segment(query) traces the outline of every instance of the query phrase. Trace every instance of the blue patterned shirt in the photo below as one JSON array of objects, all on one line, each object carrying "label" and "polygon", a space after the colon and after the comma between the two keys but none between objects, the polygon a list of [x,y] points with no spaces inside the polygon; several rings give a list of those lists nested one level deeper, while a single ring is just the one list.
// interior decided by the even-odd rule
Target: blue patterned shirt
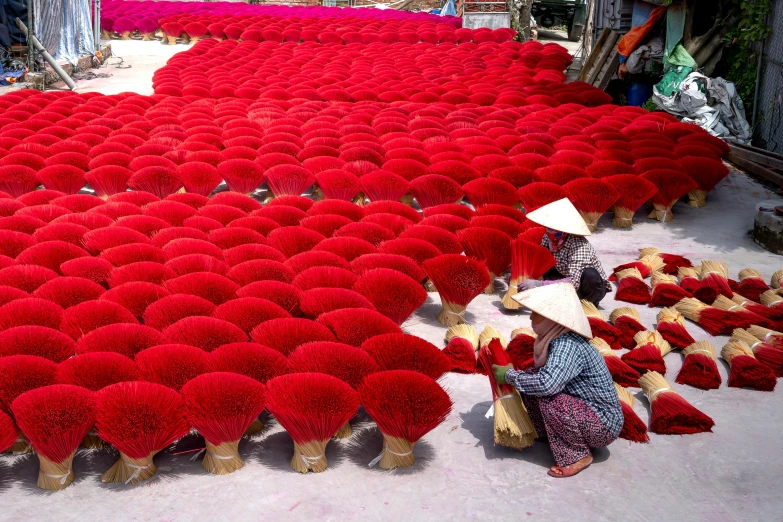
[{"label": "blue patterned shirt", "polygon": [[620,433],[624,419],[619,399],[611,376],[601,354],[582,337],[574,333],[570,332],[559,336],[550,343],[548,359],[545,365],[537,370],[518,371],[508,370],[505,376],[506,382],[519,390],[523,395],[540,396],[550,396],[563,392],[582,400],[595,412],[610,432],[616,436]]}]

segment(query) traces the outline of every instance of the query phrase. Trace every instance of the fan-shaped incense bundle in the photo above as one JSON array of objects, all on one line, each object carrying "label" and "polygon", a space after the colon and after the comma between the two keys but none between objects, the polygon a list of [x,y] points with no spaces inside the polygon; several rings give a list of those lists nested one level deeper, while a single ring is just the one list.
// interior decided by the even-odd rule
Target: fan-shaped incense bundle
[{"label": "fan-shaped incense bundle", "polygon": [[665,265],[663,261],[660,257],[654,255],[642,256],[639,260],[617,266],[613,270],[613,275],[609,277],[611,281],[617,280],[617,273],[620,271],[631,268],[635,268],[639,271],[642,278],[648,278],[653,272],[662,270]]},{"label": "fan-shaped incense bundle", "polygon": [[611,184],[604,180],[593,178],[579,178],[566,183],[563,188],[567,191],[569,198],[577,209],[587,225],[590,231],[596,231],[598,226],[598,221],[603,213],[607,211],[617,202],[620,197],[620,192]]},{"label": "fan-shaped incense bundle", "polygon": [[651,275],[652,291],[649,306],[672,306],[682,299],[688,297],[693,297],[690,293],[681,288],[677,283],[675,278],[661,272],[656,271]]},{"label": "fan-shaped incense bundle", "polygon": [[686,291],[692,293],[699,289],[699,273],[695,268],[683,267],[679,267],[677,274],[678,282],[681,288]]},{"label": "fan-shaped incense bundle", "polygon": [[603,357],[605,362],[614,382],[623,386],[637,386],[640,375],[638,371],[627,364],[617,355],[603,339],[596,337],[589,341]]},{"label": "fan-shaped incense bundle", "polygon": [[509,287],[501,302],[506,309],[513,310],[519,309],[520,305],[512,297],[518,293],[518,285],[523,281],[529,279],[539,279],[550,269],[555,266],[555,260],[550,251],[546,247],[515,238],[511,243],[511,273]]},{"label": "fan-shaped incense bundle", "polygon": [[638,311],[632,307],[619,307],[612,311],[609,318],[611,322],[620,333],[618,337],[618,342],[621,347],[628,348],[635,346],[633,338],[636,333],[646,330],[645,326],[640,323],[641,319]]},{"label": "fan-shaped incense bundle", "polygon": [[422,262],[422,268],[435,286],[441,298],[443,308],[437,317],[438,322],[447,326],[451,326],[465,322],[465,312],[468,304],[488,286],[490,279],[486,266],[481,262],[456,254],[445,254]]},{"label": "fan-shaped incense bundle", "polygon": [[685,321],[682,315],[674,308],[665,308],[658,313],[656,329],[667,342],[675,349],[683,349],[696,342],[687,331],[685,327]]},{"label": "fan-shaped incense bundle", "polygon": [[737,304],[733,299],[729,299],[724,296],[719,295],[711,305],[722,310],[733,312],[739,317],[743,318],[746,327],[753,325],[757,325],[765,327],[770,327],[775,326],[775,322],[750,311],[740,304]]},{"label": "fan-shaped incense bundle", "polygon": [[443,355],[447,357],[451,364],[451,371],[456,373],[469,374],[477,373],[476,365],[477,365],[475,350],[468,340],[458,337],[454,337],[442,351]]},{"label": "fan-shaped incense bundle", "polygon": [[656,194],[657,190],[656,186],[652,183],[638,176],[631,174],[617,174],[603,179],[613,185],[619,191],[620,196],[612,208],[614,215],[612,223],[615,226],[621,228],[631,228],[634,214],[642,205]]},{"label": "fan-shaped incense bundle", "polygon": [[727,281],[728,275],[728,269],[724,263],[708,260],[703,261],[699,279],[699,288],[693,292],[695,297],[705,303],[711,303],[716,299],[719,294],[729,298],[733,297],[733,293]]},{"label": "fan-shaped incense bundle", "polygon": [[677,274],[680,267],[684,267],[689,268],[693,266],[691,261],[686,257],[679,255],[660,252],[657,248],[651,247],[647,247],[639,249],[640,259],[649,256],[654,256],[660,258],[664,263],[664,267],[660,269],[663,273],[671,275]]},{"label": "fan-shaped incense bundle", "polygon": [[495,380],[492,365],[506,365],[510,363],[510,359],[497,338],[480,349],[478,358],[479,364],[488,376],[492,387],[494,414],[494,443],[520,450],[532,445],[537,435],[529,416],[516,389],[509,384],[499,385]]},{"label": "fan-shaped incense bundle", "polygon": [[619,282],[615,297],[617,300],[624,301],[636,304],[646,304],[650,302],[650,289],[644,281],[641,274],[637,268],[628,268],[615,273]]},{"label": "fan-shaped incense bundle", "polygon": [[416,462],[413,453],[415,444],[427,433],[443,422],[451,411],[453,404],[447,393],[433,380],[422,374],[405,370],[393,370],[378,372],[368,376],[359,388],[359,394],[363,406],[377,424],[384,438],[384,445],[380,455],[370,463],[370,467],[376,464],[383,469],[392,469],[411,466]]},{"label": "fan-shaped incense bundle", "polygon": [[479,347],[479,339],[478,334],[473,326],[468,324],[458,324],[448,328],[445,335],[445,340],[447,344],[455,338],[462,338],[469,342],[476,351]]},{"label": "fan-shaped incense bundle", "polygon": [[642,374],[647,371],[656,371],[662,374],[666,373],[666,366],[663,357],[672,350],[671,345],[656,331],[645,331],[637,333],[634,337],[637,347],[622,355],[621,359],[637,371]]},{"label": "fan-shaped incense bundle", "polygon": [[683,353],[685,357],[683,364],[675,380],[679,384],[688,385],[705,390],[714,389],[719,388],[722,380],[717,368],[715,348],[707,341],[698,341],[684,348]]},{"label": "fan-shaped incense bundle", "polygon": [[736,328],[741,328],[746,326],[746,319],[734,313],[706,305],[694,298],[685,298],[676,304],[674,308],[689,320],[695,322],[711,335],[715,336],[722,335],[728,335]]},{"label": "fan-shaped incense bundle", "polygon": [[783,350],[775,347],[768,343],[761,341],[744,329],[735,329],[732,334],[731,340],[739,340],[745,343],[751,350],[756,358],[763,364],[771,369],[777,377],[783,376]]},{"label": "fan-shaped incense bundle", "polygon": [[495,292],[494,283],[495,278],[505,273],[511,263],[511,246],[512,238],[507,234],[498,230],[484,227],[472,227],[459,231],[457,235],[467,256],[483,262],[487,265],[491,281],[484,293],[491,294]]},{"label": "fan-shaped incense bundle", "polygon": [[526,370],[534,366],[534,344],[537,336],[533,330],[529,328],[520,328],[511,331],[511,340],[506,348],[506,350],[516,370]]},{"label": "fan-shaped incense bundle", "polygon": [[624,418],[623,426],[619,436],[620,438],[634,442],[645,443],[649,442],[649,437],[647,431],[647,427],[634,411],[633,406],[635,402],[635,398],[629,391],[615,381],[615,386],[621,405]]},{"label": "fan-shaped incense bundle", "polygon": [[479,346],[481,347],[485,346],[494,339],[498,339],[504,349],[507,347],[508,343],[502,334],[494,327],[490,325],[485,325],[485,327],[479,335]]},{"label": "fan-shaped incense bundle", "polygon": [[721,357],[726,360],[730,367],[728,387],[750,387],[758,391],[773,391],[776,385],[776,378],[774,372],[768,367],[760,363],[755,357],[753,352],[747,344],[736,337],[732,337],[721,351]]},{"label": "fan-shaped incense bundle", "polygon": [[740,270],[738,275],[739,279],[739,283],[740,293],[750,299],[756,302],[760,302],[760,298],[762,294],[770,289],[765,282],[761,273],[752,268],[745,268]]},{"label": "fan-shaped incense bundle", "polygon": [[612,349],[620,349],[621,346],[619,342],[620,332],[617,328],[607,322],[603,315],[593,303],[585,300],[581,300],[582,309],[587,317],[594,337],[602,338]]},{"label": "fan-shaped incense bundle", "polygon": [[205,439],[205,454],[202,465],[208,472],[219,475],[229,474],[242,468],[244,464],[238,452],[239,441],[264,408],[264,385],[253,379],[239,374],[223,372],[214,372],[195,377],[182,388],[182,397],[186,411],[186,418]]},{"label": "fan-shaped incense bundle", "polygon": [[639,383],[651,404],[651,412],[650,431],[660,434],[691,434],[703,432],[711,432],[714,422],[711,418],[694,407],[672,389],[664,377],[659,372],[648,372],[639,379]]}]

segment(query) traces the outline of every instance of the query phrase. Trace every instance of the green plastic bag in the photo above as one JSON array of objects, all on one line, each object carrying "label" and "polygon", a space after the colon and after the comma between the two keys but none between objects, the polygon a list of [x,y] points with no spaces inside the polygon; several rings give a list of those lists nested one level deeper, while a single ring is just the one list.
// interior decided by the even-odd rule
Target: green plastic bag
[{"label": "green plastic bag", "polygon": [[684,66],[676,66],[670,68],[664,75],[661,81],[655,85],[655,89],[661,94],[668,97],[678,91],[680,85],[693,70],[693,68]]}]

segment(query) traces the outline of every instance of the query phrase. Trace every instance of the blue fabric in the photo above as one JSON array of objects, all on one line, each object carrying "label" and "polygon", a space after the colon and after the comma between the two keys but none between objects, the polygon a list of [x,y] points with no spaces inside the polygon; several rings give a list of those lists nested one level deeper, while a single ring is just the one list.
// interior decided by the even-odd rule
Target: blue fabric
[{"label": "blue fabric", "polygon": [[539,397],[548,397],[564,392],[585,402],[598,416],[610,432],[616,436],[620,433],[624,420],[620,402],[610,373],[600,353],[582,337],[574,333],[566,333],[553,340],[549,346],[549,354],[546,364],[538,370],[530,370],[524,371],[508,370],[505,376],[506,382],[519,390],[521,394]]},{"label": "blue fabric", "polygon": [[456,16],[457,14],[454,0],[447,0],[446,4],[443,7],[440,12],[440,16]]},{"label": "blue fabric", "polygon": [[94,55],[93,33],[91,19],[91,0],[49,0],[45,2],[39,1],[35,3],[36,34],[40,42],[57,61],[67,61],[75,66],[80,56]]}]

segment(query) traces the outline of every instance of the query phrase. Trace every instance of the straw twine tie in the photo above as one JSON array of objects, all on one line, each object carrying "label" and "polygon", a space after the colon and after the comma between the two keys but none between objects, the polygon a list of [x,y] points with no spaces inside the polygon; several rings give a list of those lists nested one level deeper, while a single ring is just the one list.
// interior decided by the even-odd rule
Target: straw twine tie
[{"label": "straw twine tie", "polygon": [[70,467],[66,473],[61,475],[59,474],[55,474],[43,473],[43,475],[48,476],[46,477],[52,478],[58,481],[60,485],[65,485],[66,482],[68,478],[71,474],[72,472]]},{"label": "straw twine tie", "polygon": [[309,457],[304,455],[300,453],[299,455],[300,457],[303,461],[308,469],[311,469],[313,465],[317,464],[320,459],[326,456],[324,455],[326,454],[321,454],[315,457]]},{"label": "straw twine tie", "polygon": [[138,478],[143,470],[150,468],[152,464],[141,466],[128,463],[124,463],[128,467],[134,469],[133,473],[125,482],[126,485]]}]

